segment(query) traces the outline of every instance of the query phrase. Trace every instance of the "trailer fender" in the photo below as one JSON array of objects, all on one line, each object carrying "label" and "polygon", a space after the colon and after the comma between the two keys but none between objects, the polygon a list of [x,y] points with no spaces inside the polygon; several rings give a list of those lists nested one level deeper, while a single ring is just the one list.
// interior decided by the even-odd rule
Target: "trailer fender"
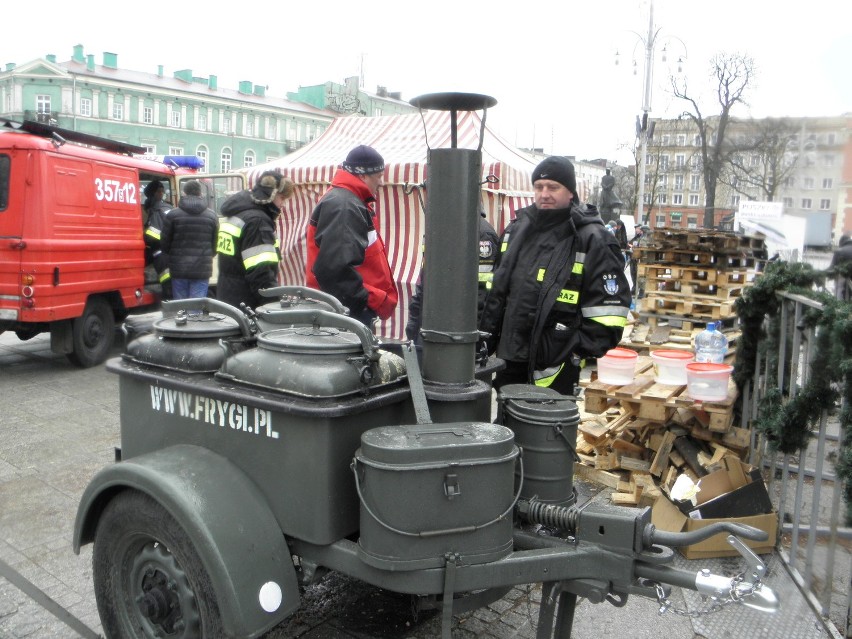
[{"label": "trailer fender", "polygon": [[[227,459],[204,448],[191,445],[177,445],[117,463],[100,471],[87,486],[78,508],[73,535],[73,549],[78,555],[81,546],[93,542],[98,521],[107,503],[129,488],[144,492],[161,504],[179,523],[192,541],[213,584],[227,635],[238,637],[256,637],[279,623],[299,607],[299,594],[296,574],[289,548],[281,529],[257,487],[239,468]],[[275,607],[280,592],[280,603]]]}]

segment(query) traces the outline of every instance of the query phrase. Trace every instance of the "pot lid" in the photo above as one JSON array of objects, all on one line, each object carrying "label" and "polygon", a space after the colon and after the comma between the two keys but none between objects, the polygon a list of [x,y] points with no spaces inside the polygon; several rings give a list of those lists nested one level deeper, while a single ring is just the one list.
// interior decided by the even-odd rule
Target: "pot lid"
[{"label": "pot lid", "polygon": [[257,340],[258,347],[278,352],[291,353],[334,354],[363,354],[364,350],[360,337],[352,332],[331,327],[311,326],[294,326],[264,332],[259,334]]},{"label": "pot lid", "polygon": [[202,313],[194,314],[180,311],[175,315],[161,318],[153,323],[153,328],[157,335],[164,337],[173,337],[185,339],[207,339],[231,337],[241,335],[241,329],[236,319],[215,313]]}]

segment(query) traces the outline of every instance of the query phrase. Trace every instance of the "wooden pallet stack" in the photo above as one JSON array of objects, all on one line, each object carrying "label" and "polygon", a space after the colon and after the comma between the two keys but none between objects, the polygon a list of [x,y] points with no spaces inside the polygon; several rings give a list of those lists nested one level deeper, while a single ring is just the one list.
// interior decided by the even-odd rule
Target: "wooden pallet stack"
[{"label": "wooden pallet stack", "polygon": [[689,329],[715,320],[724,328],[734,327],[736,316],[734,303],[765,265],[766,249],[763,238],[724,232],[668,228],[656,228],[653,232],[647,245],[633,249],[638,262],[638,277],[645,282],[645,296],[640,300],[639,317],[653,328],[663,323]]},{"label": "wooden pallet stack", "polygon": [[735,386],[731,383],[726,400],[717,402],[702,402],[691,399],[687,394],[686,386],[656,383],[651,358],[640,355],[633,383],[626,385],[610,385],[593,378],[584,386],[581,420],[578,428],[577,451],[581,462],[575,466],[575,473],[584,478],[613,488],[612,502],[622,505],[651,505],[662,492],[667,492],[679,474],[687,474],[696,482],[725,455],[733,455],[745,460],[750,444],[750,431],[733,426],[733,408],[737,395]]}]

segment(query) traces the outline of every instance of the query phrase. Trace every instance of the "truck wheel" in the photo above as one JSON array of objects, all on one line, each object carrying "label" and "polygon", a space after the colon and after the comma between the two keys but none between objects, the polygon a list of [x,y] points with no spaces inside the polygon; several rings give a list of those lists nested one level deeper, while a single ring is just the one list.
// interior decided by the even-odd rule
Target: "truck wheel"
[{"label": "truck wheel", "polygon": [[114,340],[115,322],[114,312],[111,306],[104,298],[94,297],[88,300],[82,316],[73,320],[72,333],[73,351],[68,354],[68,360],[84,369],[102,363],[106,358]]},{"label": "truck wheel", "polygon": [[218,603],[208,575],[188,536],[173,517],[149,495],[129,489],[113,498],[104,510],[97,527],[93,552],[93,578],[98,609],[103,628],[108,638],[125,639],[152,639],[156,637],[191,639],[223,637],[223,630]]}]

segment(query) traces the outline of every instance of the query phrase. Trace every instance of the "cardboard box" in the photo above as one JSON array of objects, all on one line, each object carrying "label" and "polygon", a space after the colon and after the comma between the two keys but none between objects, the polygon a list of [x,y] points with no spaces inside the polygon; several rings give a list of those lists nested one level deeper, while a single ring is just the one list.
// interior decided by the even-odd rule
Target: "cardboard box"
[{"label": "cardboard box", "polygon": [[[776,543],[778,527],[778,514],[772,511],[772,504],[759,472],[733,457],[723,459],[722,468],[701,478],[700,490],[697,496],[697,508],[688,503],[688,515],[683,504],[676,505],[664,496],[657,499],[652,510],[652,522],[658,529],[675,532],[688,532],[701,529],[713,523],[726,521],[740,523],[755,527],[768,533],[768,540],[761,542],[743,539],[744,543],[758,553],[771,553]],[[719,534],[706,540],[678,549],[688,559],[737,556],[737,552],[726,540],[727,534]]]}]

